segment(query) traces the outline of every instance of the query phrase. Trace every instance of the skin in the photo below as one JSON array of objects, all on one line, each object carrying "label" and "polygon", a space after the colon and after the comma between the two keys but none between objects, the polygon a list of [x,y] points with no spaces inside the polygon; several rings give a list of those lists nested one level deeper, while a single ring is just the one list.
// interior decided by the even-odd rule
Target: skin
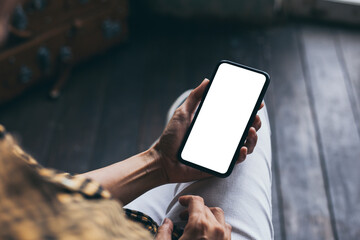
[{"label": "skin", "polygon": [[[162,134],[158,143],[153,147],[161,156],[161,162],[165,171],[164,175],[169,183],[180,182],[186,182],[211,177],[211,175],[185,165],[179,162],[177,158],[177,153],[180,147],[180,145],[191,122],[194,116],[195,111],[200,102],[206,88],[209,83],[209,79],[205,79],[197,88],[192,91],[187,99],[175,112]],[[257,140],[257,136],[256,132],[261,126],[261,122],[259,116],[257,116],[249,132],[245,146],[240,149],[240,154],[237,163],[244,161],[248,153],[252,153],[255,147]]]},{"label": "skin", "polygon": [[[187,195],[179,197],[179,203],[186,208],[180,215],[181,218],[188,221],[183,234],[180,240],[191,239],[206,239],[210,240],[223,239],[231,239],[231,226],[225,222],[225,218],[224,213],[222,209],[217,207],[207,207],[204,203],[204,199],[198,196]],[[173,228],[173,224],[170,219],[165,219],[164,223],[159,229],[156,240],[171,240],[171,235]]]},{"label": "skin", "polygon": [[[96,180],[111,192],[113,196],[125,205],[152,188],[169,183],[175,183],[193,181],[211,177],[211,175],[181,164],[178,160],[176,155],[182,140],[194,116],[194,113],[201,99],[209,80],[205,79],[197,88],[193,90],[187,99],[175,112],[172,118],[166,127],[159,140],[155,145],[146,151],[138,154],[127,159],[106,167],[82,174],[85,177]],[[178,202],[186,208],[181,217],[188,220],[182,239],[230,239],[231,226],[225,222],[225,217],[223,212],[220,208],[214,207],[207,207],[201,197],[188,195],[180,197]],[[0,46],[6,40],[9,19],[14,8],[21,1],[9,0],[0,0]],[[257,139],[257,132],[261,126],[261,121],[258,115],[250,129],[245,145],[241,148],[238,163],[245,161],[247,155],[252,153],[256,145]],[[173,224],[168,218],[160,228],[156,239],[171,239],[171,235]]]},{"label": "skin", "polygon": [[[96,180],[112,192],[113,196],[126,204],[147,191],[155,187],[168,183],[193,181],[211,177],[211,175],[185,165],[181,164],[178,160],[176,155],[182,140],[194,116],[194,113],[200,101],[209,80],[205,79],[197,88],[193,90],[187,99],[176,111],[166,127],[159,140],[153,147],[146,151],[116,164],[84,174],[85,177],[89,177]],[[198,196],[183,196],[179,198],[180,204],[188,208],[181,215],[182,218],[188,218],[188,222],[184,230],[184,233],[181,239],[231,239],[231,226],[225,222],[224,212],[219,208],[208,207],[204,205],[204,201]],[[239,158],[237,162],[238,164],[244,161],[247,155],[253,152],[257,141],[257,131],[261,126],[261,121],[258,114],[249,132],[245,145],[241,148]],[[167,219],[160,228],[156,239],[171,239],[171,234],[173,227],[171,220]],[[261,104],[261,108],[265,105]]]},{"label": "skin", "polygon": [[[101,183],[105,188],[109,189],[114,197],[120,200],[123,204],[127,204],[142,194],[151,189],[167,183],[175,183],[186,182],[208,178],[213,176],[209,174],[180,163],[177,158],[177,152],[188,128],[194,116],[194,113],[210,80],[205,79],[199,86],[192,91],[184,103],[177,109],[160,137],[159,141],[152,147],[146,151],[130,158],[106,167],[83,174],[84,177],[91,178]],[[257,116],[249,132],[245,145],[240,150],[239,158],[237,164],[244,161],[248,153],[253,152],[257,141],[257,131],[261,126],[260,118]]]}]

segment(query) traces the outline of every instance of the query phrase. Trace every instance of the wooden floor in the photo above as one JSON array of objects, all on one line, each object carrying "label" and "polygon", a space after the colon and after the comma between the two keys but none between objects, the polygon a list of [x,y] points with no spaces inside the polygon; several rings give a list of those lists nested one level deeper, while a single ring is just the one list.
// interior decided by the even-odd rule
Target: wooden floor
[{"label": "wooden floor", "polygon": [[276,239],[360,239],[360,31],[338,27],[300,23],[293,23],[274,27],[249,29],[235,28],[224,31],[212,31],[210,26],[205,30],[200,26],[185,28],[180,25],[174,30],[134,30],[128,43],[81,65],[75,69],[63,96],[55,102],[46,99],[47,86],[41,87],[0,108],[0,123],[4,124],[10,132],[16,134],[25,148],[47,166],[77,173],[104,166],[128,157],[147,148],[161,133],[164,125],[166,112],[174,99],[185,90],[197,86],[205,76],[209,78],[215,65],[220,59],[228,59],[268,71],[273,79],[266,97],[272,128],[273,152],[273,219]]}]

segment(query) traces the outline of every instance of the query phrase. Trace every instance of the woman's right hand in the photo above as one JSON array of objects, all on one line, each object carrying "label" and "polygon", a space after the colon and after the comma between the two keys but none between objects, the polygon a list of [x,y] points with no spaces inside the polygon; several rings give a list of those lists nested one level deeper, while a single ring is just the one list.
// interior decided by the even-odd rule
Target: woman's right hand
[{"label": "woman's right hand", "polygon": [[[188,208],[179,215],[183,219],[188,219],[187,225],[186,225],[182,236],[179,240],[213,239],[226,240],[231,239],[231,226],[225,222],[224,212],[221,208],[215,207],[207,207],[204,203],[204,199],[198,196],[188,195],[179,197],[179,203]],[[173,226],[171,220],[167,219],[163,225],[159,229],[158,234],[156,238],[158,240],[166,240],[171,239],[171,234]]]}]

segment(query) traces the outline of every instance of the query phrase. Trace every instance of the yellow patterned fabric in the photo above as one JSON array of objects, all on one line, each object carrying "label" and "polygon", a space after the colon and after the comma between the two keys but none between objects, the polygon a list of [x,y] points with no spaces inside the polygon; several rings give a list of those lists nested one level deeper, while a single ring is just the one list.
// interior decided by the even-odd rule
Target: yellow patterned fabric
[{"label": "yellow patterned fabric", "polygon": [[[140,223],[149,231],[153,234],[155,235],[157,232],[159,227],[155,221],[152,218],[145,214],[141,212],[129,209],[124,209],[125,213],[127,217],[133,221]],[[173,225],[173,229],[171,238],[173,239],[171,240],[176,240],[180,238],[181,237],[183,233],[183,229],[175,225]]]},{"label": "yellow patterned fabric", "polygon": [[[75,239],[153,239],[153,235],[157,230],[157,223],[146,221],[147,225],[137,223],[136,218],[130,221],[125,214],[120,203],[113,199],[108,191],[102,188],[97,182],[77,176],[42,167],[29,155],[24,152],[16,143],[10,134],[6,134],[4,127],[0,125],[0,239],[64,239],[68,240]],[[144,215],[143,220],[148,220],[148,216]]]}]

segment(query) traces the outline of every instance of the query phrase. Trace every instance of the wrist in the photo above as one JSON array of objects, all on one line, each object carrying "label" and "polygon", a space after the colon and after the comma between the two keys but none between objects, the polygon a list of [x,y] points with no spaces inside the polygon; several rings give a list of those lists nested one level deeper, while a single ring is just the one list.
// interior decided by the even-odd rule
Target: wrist
[{"label": "wrist", "polygon": [[166,184],[169,183],[169,179],[167,175],[166,170],[163,163],[163,158],[160,150],[158,149],[154,146],[155,147],[152,147],[143,153],[147,155],[146,159],[148,159],[147,168],[147,173],[152,174],[150,173],[154,172],[158,173],[156,175],[159,181],[160,185]]},{"label": "wrist", "polygon": [[148,150],[127,159],[106,167],[83,174],[84,177],[91,178],[99,182],[104,187],[111,192],[112,196],[120,201],[125,205],[147,191],[154,188],[167,183],[161,163],[160,158],[160,154],[152,148]]}]

